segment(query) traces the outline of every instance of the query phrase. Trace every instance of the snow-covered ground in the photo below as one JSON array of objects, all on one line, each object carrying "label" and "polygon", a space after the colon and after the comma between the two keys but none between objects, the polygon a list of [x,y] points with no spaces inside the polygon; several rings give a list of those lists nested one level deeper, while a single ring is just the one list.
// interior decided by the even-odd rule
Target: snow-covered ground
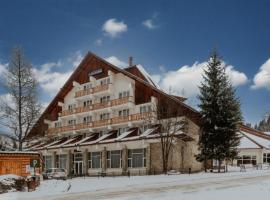
[{"label": "snow-covered ground", "polygon": [[53,180],[43,181],[40,187],[35,192],[13,192],[0,195],[0,199],[7,200],[51,200],[55,199],[62,200],[70,200],[74,199],[78,200],[99,199],[116,199],[120,200],[127,199],[149,199],[176,200],[189,199],[196,200],[198,199],[203,200],[220,199],[218,200],[228,199],[232,200],[237,199],[243,199],[247,200],[259,198],[267,199],[270,195],[270,170],[249,170],[246,172],[239,172],[238,168],[234,171],[226,173],[201,173],[189,175],[185,174],[177,175],[135,176],[130,178],[126,177],[116,177],[94,178],[89,177],[83,178],[75,178],[67,181],[57,180]]}]

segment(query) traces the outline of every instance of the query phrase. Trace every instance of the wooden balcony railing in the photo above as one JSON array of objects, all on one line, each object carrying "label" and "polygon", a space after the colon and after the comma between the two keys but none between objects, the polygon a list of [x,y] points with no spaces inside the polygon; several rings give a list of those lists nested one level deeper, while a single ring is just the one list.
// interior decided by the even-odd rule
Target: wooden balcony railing
[{"label": "wooden balcony railing", "polygon": [[120,116],[109,119],[96,121],[86,123],[82,123],[78,124],[65,126],[56,128],[52,128],[48,129],[48,134],[53,134],[57,133],[73,131],[85,129],[90,128],[96,128],[98,127],[112,125],[121,123],[125,123],[134,121],[147,120],[151,120],[153,114],[152,112],[148,112],[146,113],[139,113],[127,116]]},{"label": "wooden balcony railing", "polygon": [[75,98],[84,96],[95,93],[103,91],[108,90],[109,86],[109,84],[104,84],[106,85],[99,85],[95,87],[84,90],[77,91],[75,94]]},{"label": "wooden balcony railing", "polygon": [[104,84],[106,85],[99,85],[93,88],[93,93],[95,93],[103,91],[108,90],[109,86],[109,84]]},{"label": "wooden balcony railing", "polygon": [[110,106],[109,102],[103,102],[105,103],[101,103],[93,104],[92,110],[93,109],[94,110],[106,108]]},{"label": "wooden balcony railing", "polygon": [[152,119],[151,118],[153,113],[151,112],[146,112],[144,113],[139,113],[131,115],[131,121],[146,120]]},{"label": "wooden balcony railing", "polygon": [[95,127],[106,126],[110,124],[110,119],[105,119],[107,120],[103,120],[95,121],[93,123],[93,127]]},{"label": "wooden balcony railing", "polygon": [[76,114],[77,113],[87,112],[92,110],[92,107],[90,106],[82,106],[84,107],[79,107],[74,110],[76,110]]},{"label": "wooden balcony railing", "polygon": [[111,101],[111,106],[115,106],[127,103],[129,102],[130,97],[128,96],[129,97],[118,98],[120,99],[115,99]]},{"label": "wooden balcony railing", "polygon": [[129,121],[129,116],[121,116],[113,118],[111,120],[112,125],[113,124],[115,124],[127,122]]},{"label": "wooden balcony railing", "polygon": [[63,110],[60,114],[61,117],[70,115],[79,113],[88,112],[94,110],[102,109],[105,108],[109,107],[116,106],[123,104],[128,103],[131,98],[132,97],[122,97],[124,98],[115,99],[108,102],[102,103],[93,104],[88,106],[78,107],[72,110]]}]

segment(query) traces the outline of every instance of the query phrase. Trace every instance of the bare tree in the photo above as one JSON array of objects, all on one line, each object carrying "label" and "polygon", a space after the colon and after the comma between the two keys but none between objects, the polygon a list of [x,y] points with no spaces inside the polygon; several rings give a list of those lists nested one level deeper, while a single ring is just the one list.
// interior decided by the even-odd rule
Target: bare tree
[{"label": "bare tree", "polygon": [[14,136],[18,142],[18,149],[21,151],[23,147],[23,143],[26,137],[34,124],[36,120],[39,115],[41,106],[38,102],[37,86],[38,86],[37,82],[33,74],[32,69],[32,65],[28,62],[23,53],[23,50],[19,47],[14,47],[8,68],[4,74],[4,87],[6,90],[6,98],[2,98],[0,101],[0,106],[1,124],[7,127]]},{"label": "bare tree", "polygon": [[158,100],[152,109],[154,116],[152,119],[152,121],[154,117],[154,120],[158,127],[158,131],[161,149],[162,155],[162,165],[163,173],[167,173],[168,169],[168,163],[170,155],[172,152],[173,145],[182,138],[181,138],[180,134],[185,131],[187,127],[187,123],[186,119],[183,115],[183,112],[180,107],[178,103],[175,102],[175,101],[168,98],[158,98]]}]

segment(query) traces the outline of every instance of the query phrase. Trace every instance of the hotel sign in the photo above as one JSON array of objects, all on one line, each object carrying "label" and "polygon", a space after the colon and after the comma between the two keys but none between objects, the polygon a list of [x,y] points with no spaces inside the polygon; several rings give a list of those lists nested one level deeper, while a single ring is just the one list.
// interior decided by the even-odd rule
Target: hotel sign
[{"label": "hotel sign", "polygon": [[100,68],[98,69],[93,71],[89,73],[89,76],[93,76],[99,74],[103,72],[102,68]]}]

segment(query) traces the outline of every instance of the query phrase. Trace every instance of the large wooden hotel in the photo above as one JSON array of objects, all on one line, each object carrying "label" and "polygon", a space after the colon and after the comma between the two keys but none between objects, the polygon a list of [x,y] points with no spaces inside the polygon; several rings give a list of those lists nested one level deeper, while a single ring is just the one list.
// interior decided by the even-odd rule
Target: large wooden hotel
[{"label": "large wooden hotel", "polygon": [[198,152],[197,145],[199,137],[199,113],[185,104],[184,98],[167,94],[157,88],[145,70],[139,66],[133,65],[131,60],[127,68],[121,69],[105,61],[92,53],[88,53],[80,64],[44,112],[31,132],[29,136],[31,140],[28,150],[40,152],[43,156],[45,168],[58,167],[65,168],[69,174],[80,175],[84,174],[93,175],[102,172],[121,175],[126,173],[135,174],[148,174],[162,172],[162,155],[158,119],[155,108],[159,101],[167,101],[171,105],[176,105],[180,112],[175,117],[185,120],[185,129],[176,130],[175,138],[173,144],[168,163],[168,170],[193,171],[199,171],[202,167],[201,163],[196,161],[194,155]]}]

